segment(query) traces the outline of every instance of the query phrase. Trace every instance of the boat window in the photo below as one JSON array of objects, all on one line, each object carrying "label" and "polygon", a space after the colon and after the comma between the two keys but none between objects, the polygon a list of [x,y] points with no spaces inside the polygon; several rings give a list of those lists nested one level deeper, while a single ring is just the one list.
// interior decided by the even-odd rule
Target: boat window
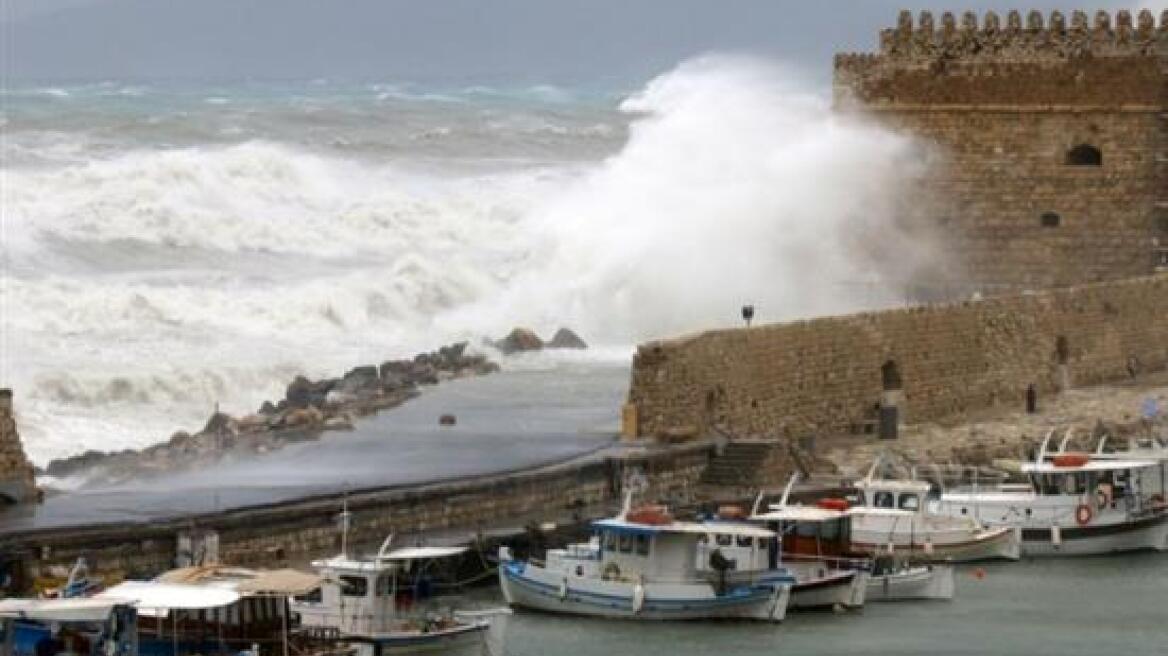
[{"label": "boat window", "polygon": [[733,542],[732,536],[724,534],[718,534],[715,536],[715,540],[718,546],[732,546]]},{"label": "boat window", "polygon": [[604,532],[604,549],[607,551],[616,551],[617,547],[617,537],[615,533],[611,532]]},{"label": "boat window", "polygon": [[840,536],[840,532],[842,521],[838,520],[822,522],[819,536],[823,539],[829,541],[836,541]]},{"label": "boat window", "polygon": [[302,595],[298,595],[293,598],[297,601],[304,603],[322,603],[322,589],[318,587]]},{"label": "boat window", "polygon": [[1074,474],[1065,474],[1062,478],[1062,493],[1068,495],[1076,495],[1081,493],[1081,490],[1079,486],[1079,477]]},{"label": "boat window", "polygon": [[352,597],[364,597],[368,592],[368,582],[364,577],[350,576],[340,576],[340,585],[342,595]]},{"label": "boat window", "polygon": [[378,578],[377,585],[377,596],[392,596],[395,591],[394,576],[390,574]]},{"label": "boat window", "polygon": [[627,533],[619,535],[619,550],[623,553],[628,553],[632,551],[633,536]]},{"label": "boat window", "polygon": [[636,535],[636,554],[648,556],[650,548],[650,543],[649,536],[645,535]]},{"label": "boat window", "polygon": [[899,509],[906,510],[915,511],[920,508],[920,502],[918,494],[914,493],[905,493],[900,495],[899,502]]},{"label": "boat window", "polygon": [[812,523],[804,523],[800,524],[796,524],[795,531],[796,536],[800,537],[811,538],[818,537],[819,533],[818,527]]},{"label": "boat window", "polygon": [[895,497],[893,493],[886,491],[877,491],[874,496],[874,506],[880,508],[895,508]]},{"label": "boat window", "polygon": [[867,506],[867,502],[865,493],[861,490],[856,493],[856,503],[855,505],[863,507],[863,506]]},{"label": "boat window", "polygon": [[753,539],[749,536],[737,536],[737,547],[753,547]]}]

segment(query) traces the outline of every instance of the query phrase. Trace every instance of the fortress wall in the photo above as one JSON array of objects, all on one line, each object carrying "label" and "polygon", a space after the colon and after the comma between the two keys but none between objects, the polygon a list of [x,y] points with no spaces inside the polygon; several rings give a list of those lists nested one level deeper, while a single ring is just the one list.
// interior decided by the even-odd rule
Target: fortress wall
[{"label": "fortress wall", "polygon": [[35,500],[36,492],[33,468],[25,456],[17,429],[12,404],[12,391],[7,389],[0,389],[0,504]]},{"label": "fortress wall", "polygon": [[[1081,11],[1070,15],[1010,12],[1004,21],[991,11],[983,17],[943,15],[939,24],[928,11],[915,20],[905,11],[894,29],[882,31],[878,54],[838,54],[834,65],[837,108],[863,112],[879,123],[916,138],[929,152],[928,169],[904,221],[922,232],[939,235],[946,248],[948,269],[926,282],[994,293],[1072,285],[1148,274],[1168,264],[1168,11],[1156,22],[1151,11],[1138,14],[1097,12],[1093,22]],[[1102,153],[1101,165],[1071,165],[1067,159],[1072,149],[1087,144]],[[1057,225],[1044,224],[1043,215],[1058,215]]]},{"label": "fortress wall", "polygon": [[931,420],[1001,404],[1022,407],[1026,385],[1034,382],[1042,395],[1054,392],[1063,380],[1078,386],[1127,378],[1129,363],[1145,369],[1168,365],[1168,323],[1163,316],[1168,303],[1168,276],[1162,275],[961,303],[909,308],[738,329],[718,330],[640,346],[634,360],[629,400],[635,407],[639,436],[701,436],[717,426],[737,436],[788,436],[849,431],[858,423],[872,420],[883,392],[882,367],[893,362],[903,381],[902,420],[913,422]]}]

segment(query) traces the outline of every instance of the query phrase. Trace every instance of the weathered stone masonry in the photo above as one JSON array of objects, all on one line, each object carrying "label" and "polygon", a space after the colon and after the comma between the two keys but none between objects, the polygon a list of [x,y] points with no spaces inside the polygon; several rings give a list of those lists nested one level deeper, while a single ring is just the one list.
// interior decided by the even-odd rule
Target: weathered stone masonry
[{"label": "weathered stone masonry", "polygon": [[885,388],[903,383],[901,406],[907,421],[930,420],[1001,404],[1020,407],[1027,384],[1035,382],[1041,393],[1050,393],[1063,384],[1087,385],[1128,377],[1130,369],[1162,368],[1168,361],[1168,275],[1160,275],[1007,297],[817,319],[743,329],[719,330],[640,346],[634,359],[629,401],[636,409],[638,435],[703,435],[718,427],[737,436],[797,436],[847,431],[860,422],[870,421]]},{"label": "weathered stone masonry", "polygon": [[17,429],[13,410],[12,391],[8,389],[0,389],[0,505],[34,500],[37,492],[35,486],[34,469],[25,456]]},{"label": "weathered stone masonry", "polygon": [[835,59],[835,91],[837,108],[859,110],[883,124],[917,138],[935,155],[905,221],[920,231],[943,235],[950,279],[939,285],[935,277],[927,283],[963,292],[999,293],[1107,280],[1147,274],[1168,264],[1168,10],[1157,25],[1151,12],[1143,11],[1134,20],[1129,12],[1097,12],[1092,25],[1083,12],[1050,14],[1010,12],[1004,21],[991,11],[981,21],[970,12],[959,21],[947,12],[936,25],[932,13],[922,12],[915,24],[912,15],[903,11],[897,27],[881,32],[879,54],[840,54]]},{"label": "weathered stone masonry", "polygon": [[[642,498],[681,501],[691,501],[694,488],[709,462],[713,447],[704,443],[593,458],[533,470],[350,494],[347,503],[353,517],[350,539],[354,545],[378,545],[390,532],[407,541],[411,535],[449,531],[466,533],[487,532],[528,522],[559,521],[576,513],[596,513],[598,508],[610,511],[619,500],[627,473],[635,471],[646,485]],[[94,570],[104,576],[151,576],[175,565],[178,534],[193,529],[217,532],[219,561],[235,565],[268,567],[303,563],[312,558],[334,555],[340,546],[336,520],[342,504],[338,496],[145,524],[110,525],[5,533],[0,526],[0,553],[20,556],[28,579],[46,575],[54,567],[67,567],[83,556]]]}]

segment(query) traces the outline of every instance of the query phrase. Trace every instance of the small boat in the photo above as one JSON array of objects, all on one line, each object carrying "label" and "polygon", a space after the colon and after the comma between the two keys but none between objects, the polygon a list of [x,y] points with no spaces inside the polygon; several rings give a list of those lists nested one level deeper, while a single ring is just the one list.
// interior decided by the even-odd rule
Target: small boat
[{"label": "small boat", "polygon": [[0,653],[4,656],[30,656],[55,651],[77,653],[115,654],[119,656],[138,656],[137,624],[138,616],[133,600],[80,598],[30,599],[13,598],[0,600]]},{"label": "small boat", "polygon": [[431,653],[477,655],[491,652],[489,632],[493,617],[501,611],[463,613],[422,605],[426,596],[425,569],[434,561],[457,556],[467,551],[467,547],[408,547],[390,550],[391,535],[371,559],[354,558],[345,554],[312,563],[322,577],[320,587],[294,599],[290,608],[299,615],[301,635],[347,646],[359,656],[381,656]]},{"label": "small boat", "polygon": [[955,594],[955,574],[953,565],[934,563],[917,563],[889,556],[882,556],[873,560],[873,564],[867,587],[867,600],[873,601],[936,600],[951,600]]},{"label": "small boat", "polygon": [[1088,555],[1143,550],[1168,550],[1168,509],[1163,502],[1162,483],[1158,486],[1153,482],[1165,474],[1164,462],[1156,460],[1099,458],[1086,454],[1063,452],[1052,454],[1046,451],[1052,435],[1047,435],[1034,461],[1021,465],[1021,471],[1030,481],[1021,485],[1000,485],[988,488],[974,486],[943,492],[939,504],[940,512],[956,517],[972,517],[988,525],[1021,529],[1023,554],[1031,555]]},{"label": "small boat", "polygon": [[[650,506],[632,509],[627,499],[624,510],[616,517],[593,522],[594,535],[589,542],[548,550],[544,561],[514,559],[507,547],[500,548],[499,580],[504,597],[510,605],[549,612],[637,620],[746,619],[775,622],[784,620],[790,596],[790,585],[753,576],[731,580],[716,573],[702,572],[697,569],[698,542],[709,534],[707,525],[675,521],[664,507]],[[734,539],[771,540],[775,533],[755,526],[737,526],[726,530]]]},{"label": "small boat", "polygon": [[913,561],[954,562],[968,562],[995,559],[1019,560],[1021,554],[1021,535],[1010,527],[989,527],[970,516],[955,517],[935,511],[939,490],[926,481],[877,479],[874,475],[876,463],[867,477],[855,483],[857,503],[849,509],[852,518],[851,551],[875,557],[893,551],[907,556]]}]

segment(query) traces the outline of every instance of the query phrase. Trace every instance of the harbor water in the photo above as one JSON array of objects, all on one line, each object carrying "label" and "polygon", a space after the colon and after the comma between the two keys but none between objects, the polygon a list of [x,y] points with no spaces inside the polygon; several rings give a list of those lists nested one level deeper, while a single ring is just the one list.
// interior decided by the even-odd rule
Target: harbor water
[{"label": "harbor water", "polygon": [[1162,656],[1168,652],[1168,553],[1145,553],[1120,556],[1027,560],[1020,562],[960,566],[957,572],[957,594],[954,601],[871,603],[858,612],[791,613],[780,626],[748,622],[659,623],[610,621],[518,611],[506,619],[505,654],[516,656],[636,654],[640,656],[739,655],[785,654],[797,656],[836,656],[853,653],[874,656],[980,656],[1017,654],[1031,656],[1094,656],[1102,654],[1122,654],[1126,656]]}]

